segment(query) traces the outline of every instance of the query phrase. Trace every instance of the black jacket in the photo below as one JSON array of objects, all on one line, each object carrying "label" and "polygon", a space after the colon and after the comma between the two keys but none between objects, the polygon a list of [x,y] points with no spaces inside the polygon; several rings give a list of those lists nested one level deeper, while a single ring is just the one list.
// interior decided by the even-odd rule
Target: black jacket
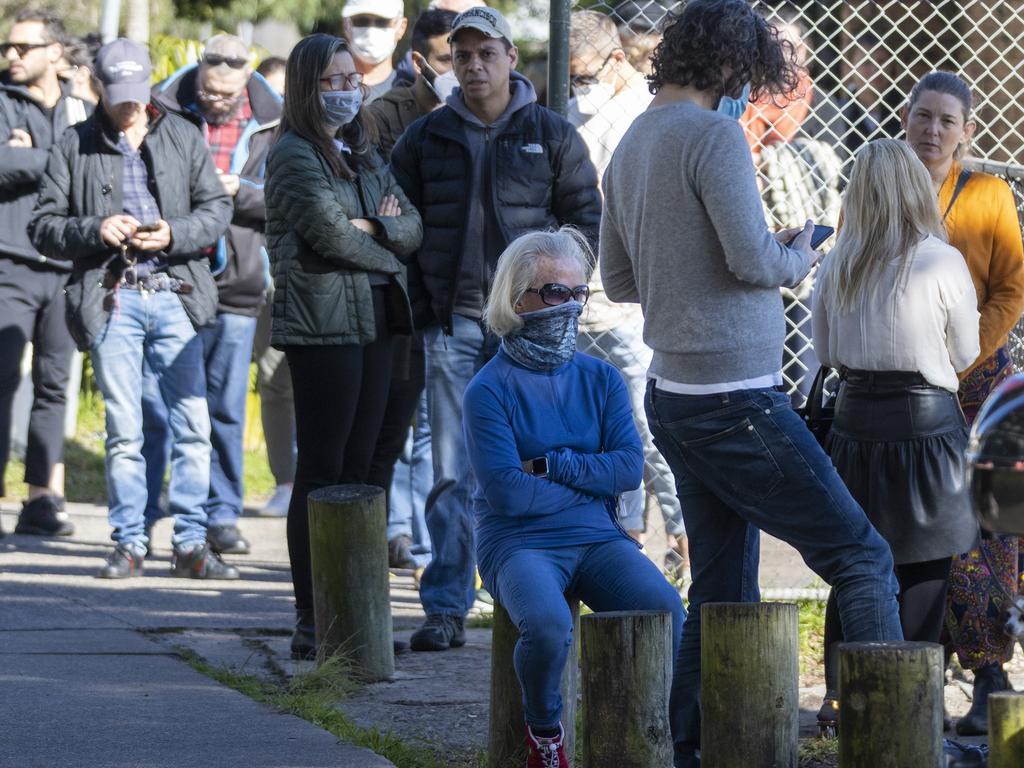
[{"label": "black jacket", "polygon": [[[105,326],[111,311],[103,307],[106,291],[101,282],[108,265],[113,266],[120,251],[103,244],[98,231],[104,218],[123,212],[123,159],[117,148],[115,132],[101,110],[64,133],[51,150],[40,195],[28,230],[32,242],[45,256],[73,261],[72,276],[66,289],[68,326],[80,350],[89,349]],[[165,255],[169,274],[194,286],[192,292],[179,294],[184,307],[196,328],[209,324],[216,316],[217,292],[204,252],[227,228],[232,212],[231,200],[220,183],[201,134],[190,123],[151,104],[149,132],[142,145],[142,155],[148,167],[162,218],[170,225],[172,241]]]},{"label": "black jacket", "polygon": [[[595,244],[602,209],[596,173],[581,137],[567,121],[553,111],[531,102],[515,112],[501,131],[490,140],[484,172],[489,195],[483,202],[488,219],[496,222],[499,230],[489,241],[493,244],[483,256],[491,273],[503,249],[518,236],[530,231],[551,229],[568,223],[577,226]],[[391,157],[394,175],[420,213],[423,221],[424,239],[408,274],[417,328],[439,323],[450,334],[469,202],[470,152],[461,116],[448,104],[413,123],[397,142]],[[427,300],[420,300],[416,281],[421,281]]]},{"label": "black jacket", "polygon": [[[264,196],[264,182],[267,154],[282,113],[282,99],[257,72],[249,80],[247,90],[252,116],[233,152],[231,172],[240,175],[240,188],[233,200],[234,212],[231,224],[223,237],[218,241],[216,254],[211,265],[218,288],[218,311],[254,317],[258,315],[266,294],[269,269],[265,245],[266,210]],[[188,119],[204,131],[204,120],[195,108],[198,68],[192,65],[177,72],[157,87],[154,100],[169,111]]]},{"label": "black jacket", "polygon": [[[38,195],[50,148],[54,142],[68,126],[87,118],[93,111],[93,105],[70,96],[70,85],[62,85],[63,95],[49,114],[30,94],[26,88],[9,83],[9,74],[5,72],[0,75],[0,257],[12,258],[39,263],[47,262],[51,268],[62,271],[70,271],[70,263],[60,258],[52,263],[39,253],[29,240],[27,229]],[[27,131],[33,138],[32,148],[17,148],[8,146],[7,141],[15,128]]]},{"label": "black jacket", "polygon": [[422,111],[416,99],[414,84],[394,87],[381,97],[367,105],[367,110],[374,118],[378,131],[378,144],[381,152],[385,157],[389,157],[394,146],[400,137],[408,127],[427,112]]}]

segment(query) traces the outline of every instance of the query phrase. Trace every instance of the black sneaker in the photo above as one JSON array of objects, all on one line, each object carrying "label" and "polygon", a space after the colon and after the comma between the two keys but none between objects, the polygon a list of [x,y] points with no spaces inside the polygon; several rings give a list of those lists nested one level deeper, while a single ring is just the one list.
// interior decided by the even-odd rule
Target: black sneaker
[{"label": "black sneaker", "polygon": [[175,548],[172,556],[171,575],[177,577],[200,579],[240,579],[240,573],[237,568],[223,562],[219,554],[211,551],[206,543],[194,545],[186,550]]},{"label": "black sneaker", "polygon": [[390,568],[415,569],[417,565],[411,551],[412,545],[411,537],[401,534],[388,541],[388,556]]},{"label": "black sneaker", "polygon": [[466,641],[463,618],[441,614],[429,614],[422,626],[411,635],[410,644],[413,651],[441,651],[451,648],[463,647]]},{"label": "black sneaker", "polygon": [[118,545],[114,551],[108,558],[105,566],[97,572],[96,577],[107,579],[123,579],[142,575],[143,570],[144,556],[129,545]]},{"label": "black sneaker", "polygon": [[207,532],[207,541],[211,550],[216,553],[223,554],[243,555],[250,553],[250,544],[241,534],[237,526],[211,526]]},{"label": "black sneaker", "polygon": [[15,530],[15,534],[20,534],[44,536],[71,536],[74,532],[74,525],[68,520],[68,515],[64,510],[64,499],[53,495],[44,495],[24,502]]}]

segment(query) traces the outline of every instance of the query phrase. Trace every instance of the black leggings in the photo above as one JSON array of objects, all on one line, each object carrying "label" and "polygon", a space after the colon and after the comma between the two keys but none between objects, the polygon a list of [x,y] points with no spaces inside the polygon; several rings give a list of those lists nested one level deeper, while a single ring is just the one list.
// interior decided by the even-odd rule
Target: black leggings
[{"label": "black leggings", "polygon": [[[905,640],[938,643],[943,627],[945,608],[952,558],[947,557],[937,560],[897,565],[894,570],[900,587],[899,601],[901,625]],[[824,633],[826,686],[828,693],[838,692],[838,659],[836,643],[842,642],[843,636],[834,590],[832,590],[827,601]]]},{"label": "black leggings", "polygon": [[292,378],[298,451],[295,481],[287,518],[287,538],[297,610],[311,610],[313,606],[308,520],[306,500],[309,492],[332,485],[366,482],[388,396],[392,357],[392,344],[381,290],[373,290],[377,340],[365,345],[317,346],[287,346],[285,351]]}]

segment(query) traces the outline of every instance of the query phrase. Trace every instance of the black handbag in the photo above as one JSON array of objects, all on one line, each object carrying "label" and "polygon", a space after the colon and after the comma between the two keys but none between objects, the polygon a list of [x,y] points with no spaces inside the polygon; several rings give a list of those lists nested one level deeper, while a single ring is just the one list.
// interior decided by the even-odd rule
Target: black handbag
[{"label": "black handbag", "polygon": [[831,368],[824,366],[820,366],[812,384],[811,390],[804,405],[794,409],[820,444],[824,446],[826,438],[831,429],[835,412],[835,397],[833,393],[826,402],[824,391],[825,382],[831,372]]}]

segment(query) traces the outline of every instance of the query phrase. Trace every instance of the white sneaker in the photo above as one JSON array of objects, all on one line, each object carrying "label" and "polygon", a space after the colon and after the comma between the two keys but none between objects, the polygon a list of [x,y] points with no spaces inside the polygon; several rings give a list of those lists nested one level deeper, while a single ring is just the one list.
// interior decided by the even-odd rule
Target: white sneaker
[{"label": "white sneaker", "polygon": [[276,488],[274,493],[264,506],[258,510],[257,514],[261,517],[287,517],[292,491],[292,484],[280,484]]}]

